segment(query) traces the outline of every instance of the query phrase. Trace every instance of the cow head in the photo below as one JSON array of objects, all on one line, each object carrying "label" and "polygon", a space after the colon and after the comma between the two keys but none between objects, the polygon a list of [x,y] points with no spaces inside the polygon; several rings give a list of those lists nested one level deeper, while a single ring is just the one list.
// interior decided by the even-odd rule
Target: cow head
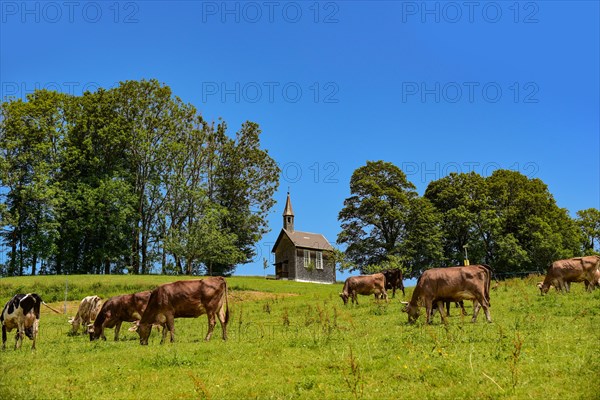
[{"label": "cow head", "polygon": [[102,331],[102,329],[95,329],[94,324],[88,324],[87,326],[88,330],[89,338],[90,336],[90,341],[93,341],[99,339],[101,335]]},{"label": "cow head", "polygon": [[540,295],[543,295],[547,293],[550,288],[551,285],[550,284],[546,284],[542,282],[539,282],[537,286],[538,287],[540,291]]},{"label": "cow head", "polygon": [[140,338],[140,344],[143,345],[148,345],[148,341],[152,328],[152,324],[146,323],[139,323],[137,329],[137,333],[139,334]]},{"label": "cow head", "polygon": [[25,334],[29,339],[34,340],[34,331],[33,327],[30,326],[25,328]]},{"label": "cow head", "polygon": [[340,293],[339,295],[343,301],[345,306],[346,305],[347,305],[348,300],[349,296],[347,293]]},{"label": "cow head", "polygon": [[411,324],[415,322],[418,318],[420,314],[418,305],[413,305],[408,302],[400,302],[405,305],[404,306],[402,311],[407,313],[408,315],[408,322]]},{"label": "cow head", "polygon": [[75,317],[71,317],[68,321],[68,322],[72,327],[72,333],[77,333],[77,332],[79,329],[80,324],[80,320]]}]

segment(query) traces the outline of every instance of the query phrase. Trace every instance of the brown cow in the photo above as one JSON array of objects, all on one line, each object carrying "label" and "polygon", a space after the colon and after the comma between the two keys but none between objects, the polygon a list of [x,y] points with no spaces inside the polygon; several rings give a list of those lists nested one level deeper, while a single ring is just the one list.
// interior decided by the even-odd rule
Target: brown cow
[{"label": "brown cow", "polygon": [[76,316],[71,318],[68,322],[72,325],[72,333],[76,334],[80,326],[83,326],[84,330],[87,330],[90,323],[95,320],[102,306],[102,302],[100,297],[94,295],[85,297],[80,303]]},{"label": "brown cow", "polygon": [[119,333],[122,322],[134,322],[141,319],[143,313],[146,308],[150,295],[150,290],[138,293],[122,295],[109,298],[103,305],[94,322],[88,329],[91,341],[101,338],[105,341],[104,328],[115,328],[114,340],[118,342]]},{"label": "brown cow", "polygon": [[546,276],[542,284],[538,286],[542,295],[548,292],[550,286],[554,285],[558,291],[566,290],[567,294],[570,290],[570,283],[575,282],[586,282],[586,291],[592,291],[598,283],[597,271],[600,267],[600,256],[593,256],[577,257],[569,259],[559,260],[552,263],[548,269]]},{"label": "brown cow", "polygon": [[140,337],[140,344],[147,345],[153,323],[166,324],[162,337],[161,344],[166,340],[166,328],[169,328],[171,342],[174,342],[174,318],[195,318],[207,313],[208,323],[208,330],[205,340],[210,340],[218,316],[221,325],[223,341],[227,339],[226,327],[229,319],[227,285],[224,277],[210,277],[200,280],[189,280],[163,284],[152,291],[146,310],[143,314],[137,331]]},{"label": "brown cow", "polygon": [[489,312],[489,292],[491,276],[491,268],[486,265],[472,265],[468,266],[429,269],[424,272],[418,280],[410,302],[402,302],[406,305],[403,311],[408,313],[409,323],[413,323],[419,317],[419,302],[423,302],[426,308],[427,318],[427,323],[431,323],[433,304],[437,302],[437,307],[444,323],[448,322],[443,311],[443,302],[448,301],[474,300],[474,311],[472,322],[476,321],[479,308],[483,307],[488,322],[492,322]]},{"label": "brown cow", "polygon": [[344,284],[342,293],[339,294],[346,306],[349,297],[352,299],[352,305],[355,301],[358,306],[357,294],[364,295],[369,295],[374,294],[375,298],[382,297],[387,300],[386,283],[384,274],[380,273],[378,273],[371,275],[366,275],[351,277],[347,278]]},{"label": "brown cow", "polygon": [[405,295],[405,289],[403,284],[403,280],[402,273],[400,269],[389,269],[380,272],[384,274],[386,281],[386,290],[392,289],[392,298],[395,298],[396,289],[401,289],[404,297]]}]

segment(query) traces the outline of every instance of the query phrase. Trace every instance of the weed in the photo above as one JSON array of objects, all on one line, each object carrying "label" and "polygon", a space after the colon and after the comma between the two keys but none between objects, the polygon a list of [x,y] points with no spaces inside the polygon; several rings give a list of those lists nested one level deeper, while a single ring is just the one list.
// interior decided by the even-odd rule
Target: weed
[{"label": "weed", "polygon": [[288,309],[287,307],[284,307],[282,316],[282,320],[283,326],[287,327],[286,328],[290,326],[289,314]]},{"label": "weed", "polygon": [[271,310],[270,301],[267,301],[263,306],[263,311],[267,313],[268,314],[272,313],[271,312]]},{"label": "weed", "polygon": [[364,386],[361,369],[357,358],[354,356],[352,346],[349,346],[349,353],[348,362],[350,369],[348,373],[344,378],[345,381],[353,395],[354,399],[358,399],[363,397],[363,392]]},{"label": "weed", "polygon": [[198,399],[203,400],[210,400],[211,398],[210,394],[206,386],[202,380],[191,372],[188,373],[188,374],[192,380],[194,385],[194,390],[197,394],[198,395]]},{"label": "weed", "polygon": [[242,336],[243,317],[243,305],[240,305],[238,323],[238,340],[240,340]]},{"label": "weed", "polygon": [[511,374],[512,386],[514,390],[517,387],[519,371],[518,366],[521,355],[521,352],[524,341],[521,337],[519,332],[517,330],[515,334],[515,338],[513,341],[513,348],[511,354],[509,366]]}]

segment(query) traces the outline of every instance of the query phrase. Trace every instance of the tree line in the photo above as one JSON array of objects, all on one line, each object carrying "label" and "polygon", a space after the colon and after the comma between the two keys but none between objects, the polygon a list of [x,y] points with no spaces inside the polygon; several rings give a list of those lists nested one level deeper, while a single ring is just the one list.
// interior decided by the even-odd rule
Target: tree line
[{"label": "tree line", "polygon": [[427,268],[463,264],[467,254],[471,264],[482,263],[490,265],[499,277],[534,271],[544,273],[551,261],[587,254],[597,254],[594,249],[600,242],[600,211],[594,208],[578,211],[576,218],[571,218],[567,209],[558,207],[546,184],[538,178],[531,179],[516,171],[498,170],[486,178],[476,173],[454,173],[429,183],[423,196],[418,195],[415,187],[400,168],[391,163],[382,161],[370,161],[353,172],[350,183],[351,196],[346,199],[338,217],[342,229],[337,238],[338,244],[346,246],[345,252],[337,252],[337,262],[341,269],[359,270],[365,274],[386,268],[402,268],[408,277],[417,277]]},{"label": "tree line", "polygon": [[[267,216],[275,202],[273,196],[278,187],[280,171],[277,164],[261,146],[259,124],[246,121],[234,135],[228,134],[226,121],[207,122],[192,104],[183,103],[167,86],[155,80],[125,81],[118,86],[76,96],[40,89],[23,99],[2,102],[0,112],[0,238],[7,249],[6,261],[0,265],[0,275],[146,273],[227,275],[255,257],[255,245],[268,230]],[[499,275],[544,270],[552,260],[593,253],[600,242],[600,211],[594,208],[578,211],[576,219],[558,205],[544,183],[510,170],[498,170],[486,178],[474,173],[451,174],[430,183],[422,197],[400,168],[389,162],[370,161],[352,173],[349,196],[338,216],[342,228],[336,242],[346,249],[335,253],[339,268],[370,272],[384,268],[402,267],[407,276],[418,276],[425,268],[463,264],[466,252],[472,263],[490,264]]]},{"label": "tree line", "polygon": [[3,102],[0,111],[0,211],[2,240],[8,250],[6,261],[0,268],[1,275],[46,274],[124,273],[145,274],[159,267],[161,273],[228,275],[240,264],[247,263],[255,256],[254,246],[268,230],[266,216],[274,203],[273,196],[278,187],[280,171],[276,163],[261,146],[259,125],[253,122],[245,122],[233,137],[228,134],[226,121],[209,122],[191,105],[174,96],[169,87],[154,80],[121,82],[117,87],[76,96],[45,90],[38,90],[28,95],[26,101],[19,99]]}]

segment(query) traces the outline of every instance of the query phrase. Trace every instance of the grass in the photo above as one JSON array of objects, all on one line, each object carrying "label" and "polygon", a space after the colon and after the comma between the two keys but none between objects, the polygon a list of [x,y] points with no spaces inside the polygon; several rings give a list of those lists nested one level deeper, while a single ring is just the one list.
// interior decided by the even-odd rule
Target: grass
[{"label": "grass", "polygon": [[[91,343],[85,335],[69,336],[68,317],[75,314],[78,303],[85,295],[97,294],[104,298],[118,294],[150,289],[174,278],[160,276],[45,276],[0,279],[0,301],[3,305],[14,293],[35,291],[54,307],[63,310],[65,280],[70,281],[66,315],[56,315],[43,307],[37,351],[29,351],[31,342],[26,338],[22,350],[14,351],[14,331],[10,333],[6,351],[0,353],[0,399],[78,399],[101,398],[124,399],[153,398],[188,399],[371,399],[379,398],[426,399],[599,399],[600,290],[585,294],[582,284],[574,284],[569,295],[550,293],[542,298],[535,284],[540,277],[502,282],[491,295],[493,324],[488,324],[481,313],[475,325],[453,308],[449,324],[444,326],[437,315],[432,325],[425,325],[423,314],[414,325],[407,325],[407,316],[401,312],[400,296],[386,304],[367,297],[359,297],[360,306],[344,306],[338,295],[342,285],[322,285],[241,277],[228,278],[231,319],[228,327],[229,341],[222,342],[218,323],[212,341],[202,342],[207,328],[206,317],[176,320],[176,343],[159,345],[160,335],[153,331],[149,346],[140,346],[137,334],[121,329],[121,342],[113,342],[111,330],[107,335],[109,340]],[[472,311],[471,304],[465,304],[468,312]]]}]

